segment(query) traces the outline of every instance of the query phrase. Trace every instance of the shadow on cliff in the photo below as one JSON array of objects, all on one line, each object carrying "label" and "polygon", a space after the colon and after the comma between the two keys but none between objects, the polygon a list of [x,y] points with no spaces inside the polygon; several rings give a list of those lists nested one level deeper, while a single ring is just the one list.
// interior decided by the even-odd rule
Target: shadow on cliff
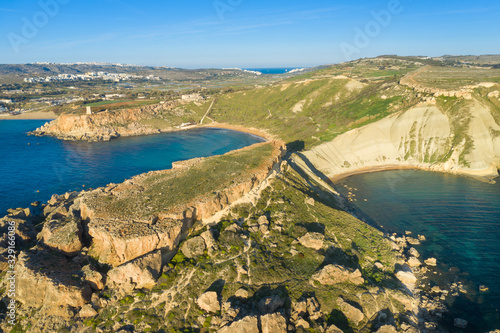
[{"label": "shadow on cliff", "polygon": [[[293,179],[289,179],[290,185],[317,201],[327,206],[337,209],[344,210],[345,208],[341,202],[339,197],[328,191],[322,187],[304,171],[299,166],[295,164],[291,158],[291,153],[289,152],[286,157],[287,160],[291,168],[301,176],[307,183],[309,189],[305,190],[297,181],[295,185]],[[295,154],[300,157],[311,171],[319,178],[333,188],[333,182],[313,165],[304,155],[296,151]]]}]

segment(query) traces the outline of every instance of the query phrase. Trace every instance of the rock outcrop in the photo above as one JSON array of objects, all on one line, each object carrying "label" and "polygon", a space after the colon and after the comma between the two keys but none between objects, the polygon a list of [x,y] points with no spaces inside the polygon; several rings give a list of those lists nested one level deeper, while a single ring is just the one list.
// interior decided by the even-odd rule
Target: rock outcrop
[{"label": "rock outcrop", "polygon": [[308,232],[303,236],[298,239],[299,243],[304,246],[310,248],[317,250],[319,250],[323,247],[324,241],[324,237],[322,234],[314,232]]},{"label": "rock outcrop", "polygon": [[260,317],[261,326],[262,330],[261,332],[264,333],[283,333],[287,332],[287,322],[285,317],[279,313],[275,313],[271,314],[268,314]]},{"label": "rock outcrop", "polygon": [[363,320],[365,316],[361,310],[357,308],[343,300],[343,299],[340,298],[336,300],[339,307],[347,318],[348,319],[357,325]]},{"label": "rock outcrop", "polygon": [[107,274],[107,285],[113,288],[129,292],[135,289],[152,288],[159,276],[162,265],[161,251],[156,251],[112,269]]},{"label": "rock outcrop", "polygon": [[249,333],[260,333],[260,331],[258,325],[258,320],[257,316],[248,316],[238,321],[236,321],[232,323],[228,326],[226,326],[222,328],[217,332],[221,333],[230,333],[234,332]]},{"label": "rock outcrop", "polygon": [[[181,240],[182,231],[185,226],[182,221],[169,219],[160,221],[154,225],[150,225],[138,222],[116,221],[100,219],[93,219],[88,225],[88,233],[92,240],[92,244],[89,251],[89,254],[103,263],[109,264],[113,266],[117,266],[151,252],[162,249],[165,251],[171,251],[175,249]],[[192,221],[188,226],[192,226]]]},{"label": "rock outcrop", "polygon": [[181,248],[182,253],[187,257],[190,258],[194,258],[203,254],[206,248],[205,241],[201,236],[197,236],[188,240],[186,240],[183,244]]},{"label": "rock outcrop", "polygon": [[208,312],[215,313],[221,310],[221,306],[219,301],[218,298],[218,294],[212,290],[201,295],[196,301],[199,307],[203,310]]},{"label": "rock outcrop", "polygon": [[78,254],[83,247],[81,239],[82,235],[82,227],[80,221],[73,219],[63,219],[61,220],[52,220],[45,223],[41,233],[38,234],[37,238],[44,244],[49,247],[68,255],[73,255]]},{"label": "rock outcrop", "polygon": [[364,283],[364,280],[361,273],[359,269],[352,271],[342,266],[336,264],[332,264],[326,266],[312,276],[312,280],[316,281],[323,285],[331,285],[348,282],[353,283],[358,285]]},{"label": "rock outcrop", "polygon": [[45,307],[50,312],[54,315],[59,315],[64,316],[68,315],[68,307],[76,308],[80,308],[90,301],[91,293],[91,288],[84,280],[79,277],[81,266],[67,259],[61,254],[52,253],[41,250],[26,252],[21,252],[16,265],[17,279],[17,291],[16,299],[26,307],[37,308]]},{"label": "rock outcrop", "polygon": [[[40,242],[29,251],[20,253],[15,267],[17,282],[17,300],[26,308],[41,310],[40,314],[49,313],[54,316],[87,318],[95,316],[98,309],[109,303],[109,299],[101,297],[103,292],[111,292],[122,296],[138,289],[147,290],[155,286],[163,268],[179,249],[179,244],[184,240],[195,223],[214,214],[238,200],[272,174],[275,167],[281,160],[284,150],[282,142],[267,142],[232,152],[223,157],[216,157],[181,163],[173,170],[158,171],[138,176],[121,184],[112,184],[95,190],[69,193],[51,198],[40,214],[33,217],[29,209],[18,209],[10,211],[8,216],[0,220],[0,228],[6,233],[0,241],[0,254],[6,253],[6,237],[11,230],[20,245],[33,244],[37,238]],[[259,162],[249,168],[243,168],[229,177],[225,174],[222,183],[201,191],[194,191],[188,202],[181,202],[169,206],[170,201],[161,199],[162,194],[169,198],[176,196],[169,187],[153,193],[160,200],[148,206],[140,204],[133,214],[123,213],[129,208],[119,200],[128,200],[134,204],[149,196],[144,192],[151,187],[151,182],[184,176],[194,168],[201,172],[207,163],[220,159],[232,160],[236,157],[244,158],[255,154],[254,149],[259,149],[259,157],[250,160]],[[190,257],[202,256],[206,250],[213,253],[218,247],[213,230],[208,230],[184,243],[183,251]],[[215,296],[216,303],[211,298],[208,303],[216,313],[221,307]],[[34,225],[35,221],[44,223],[41,231],[37,236]],[[117,209],[109,209],[109,202],[118,203]],[[0,268],[7,269],[7,261],[0,261]]]},{"label": "rock outcrop", "polygon": [[48,123],[32,132],[33,135],[42,136],[52,136],[66,140],[101,141],[105,141],[122,136],[132,136],[154,134],[164,131],[173,130],[175,126],[169,126],[169,122],[165,121],[162,128],[145,123],[144,120],[155,118],[162,120],[162,111],[170,110],[179,105],[179,101],[172,101],[162,104],[154,105],[137,108],[112,111],[105,111],[88,115],[69,114],[67,113],[61,115],[56,119]]},{"label": "rock outcrop", "polygon": [[[177,205],[168,206],[169,202],[159,202],[157,207],[153,207],[149,202],[151,194],[146,193],[151,181],[161,179],[174,179],[183,175],[191,168],[182,167],[187,164],[192,168],[202,169],[205,163],[204,159],[197,159],[194,164],[190,161],[178,163],[175,169],[151,172],[143,175],[137,176],[118,185],[112,185],[80,195],[75,201],[82,219],[87,221],[88,236],[92,239],[89,254],[103,263],[109,264],[115,267],[131,260],[156,250],[162,250],[165,254],[175,249],[186,236],[188,231],[196,221],[203,221],[229,206],[260,185],[271,173],[275,164],[280,162],[283,152],[283,144],[279,142],[259,143],[255,147],[270,145],[273,149],[271,154],[263,163],[249,173],[240,176],[222,189],[214,188],[211,193],[195,192],[188,202]],[[198,251],[186,244],[183,248],[186,252],[188,257],[202,254],[205,249]],[[128,207],[122,207],[122,202],[129,202],[137,207],[132,210]],[[176,195],[165,189],[162,195],[172,197]],[[198,239],[200,247],[206,246],[202,236]],[[204,236],[209,240],[209,235]],[[116,206],[120,207],[119,212]],[[188,242],[197,242],[192,240]]]}]

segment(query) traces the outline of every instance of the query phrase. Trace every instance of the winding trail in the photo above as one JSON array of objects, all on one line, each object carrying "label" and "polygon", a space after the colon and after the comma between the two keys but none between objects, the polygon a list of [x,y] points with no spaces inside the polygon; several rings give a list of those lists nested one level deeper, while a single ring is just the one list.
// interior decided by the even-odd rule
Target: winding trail
[{"label": "winding trail", "polygon": [[205,114],[202,118],[200,122],[200,125],[202,125],[204,120],[206,119],[204,118],[208,118],[208,116],[216,100],[216,99],[215,97],[211,104],[209,108]]}]

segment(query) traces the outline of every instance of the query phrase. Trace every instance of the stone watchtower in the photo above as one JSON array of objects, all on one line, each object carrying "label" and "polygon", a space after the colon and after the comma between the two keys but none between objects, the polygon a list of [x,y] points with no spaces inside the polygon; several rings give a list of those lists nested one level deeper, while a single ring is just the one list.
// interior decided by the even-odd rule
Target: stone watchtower
[{"label": "stone watchtower", "polygon": [[90,106],[87,106],[86,109],[86,113],[87,115],[91,115],[92,114],[92,110]]}]

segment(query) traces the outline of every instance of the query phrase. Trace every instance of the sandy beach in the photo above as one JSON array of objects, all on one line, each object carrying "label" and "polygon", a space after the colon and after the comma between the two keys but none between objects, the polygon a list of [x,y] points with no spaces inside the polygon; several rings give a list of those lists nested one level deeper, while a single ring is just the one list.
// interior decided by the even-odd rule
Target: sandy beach
[{"label": "sandy beach", "polygon": [[10,120],[20,120],[24,119],[28,120],[30,119],[34,120],[38,119],[42,120],[47,119],[47,120],[56,119],[57,115],[53,112],[36,111],[34,112],[29,112],[14,116],[0,116],[0,121],[1,119]]}]

